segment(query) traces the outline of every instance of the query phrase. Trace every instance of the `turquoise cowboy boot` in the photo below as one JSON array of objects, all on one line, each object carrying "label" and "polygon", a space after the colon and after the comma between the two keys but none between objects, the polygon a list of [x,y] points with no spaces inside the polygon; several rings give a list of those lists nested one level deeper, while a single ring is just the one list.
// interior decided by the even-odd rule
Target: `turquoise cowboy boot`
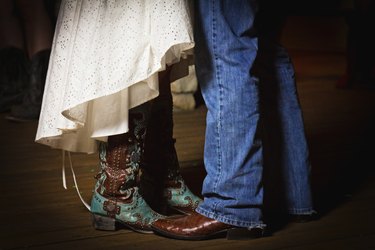
[{"label": "turquoise cowboy boot", "polygon": [[165,180],[164,186],[164,190],[163,194],[164,198],[167,202],[168,207],[185,214],[189,214],[194,211],[202,200],[197,196],[193,194],[186,184],[180,172],[180,168],[178,160],[176,151],[173,143],[170,147],[168,153],[168,157],[164,157],[168,160],[166,164],[167,170],[167,176]]},{"label": "turquoise cowboy boot", "polygon": [[143,152],[143,142],[145,131],[145,117],[136,118],[130,114],[129,124],[130,126],[129,132],[121,135],[110,136],[107,143],[100,143],[99,152],[101,171],[97,176],[97,180],[91,204],[91,209],[94,228],[101,230],[116,230],[121,225],[134,231],[142,233],[152,233],[150,225],[157,219],[163,218],[163,216],[154,211],[150,207],[139,193],[139,172],[141,159]]},{"label": "turquoise cowboy boot", "polygon": [[151,108],[145,141],[145,149],[141,180],[142,194],[153,209],[163,214],[167,214],[171,208],[180,212],[187,213],[193,212],[201,201],[199,197],[193,194],[187,186],[180,172],[180,169],[174,144],[173,133],[173,106],[172,97],[169,85],[160,86],[160,95],[152,101]]}]

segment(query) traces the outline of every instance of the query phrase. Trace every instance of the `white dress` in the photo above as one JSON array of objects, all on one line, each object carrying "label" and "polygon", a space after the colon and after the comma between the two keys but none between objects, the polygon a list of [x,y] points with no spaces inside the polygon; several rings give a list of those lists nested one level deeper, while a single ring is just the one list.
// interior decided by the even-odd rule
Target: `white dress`
[{"label": "white dress", "polygon": [[75,152],[94,153],[97,149],[96,140],[105,141],[108,136],[128,132],[128,113],[129,109],[155,98],[158,94],[158,72],[164,70],[166,66],[178,62],[194,46],[190,12],[188,0],[62,0],[52,48],[38,128],[35,141],[49,146]]}]

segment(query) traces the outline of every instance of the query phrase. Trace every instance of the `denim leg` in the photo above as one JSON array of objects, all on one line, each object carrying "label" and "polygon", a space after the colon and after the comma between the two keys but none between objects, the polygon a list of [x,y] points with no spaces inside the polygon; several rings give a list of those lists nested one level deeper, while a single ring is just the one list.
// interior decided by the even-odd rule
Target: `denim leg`
[{"label": "denim leg", "polygon": [[295,83],[295,75],[294,68],[288,53],[285,49],[275,42],[264,37],[259,37],[259,52],[255,65],[256,73],[261,83],[261,96],[262,104],[261,113],[264,124],[264,169],[265,203],[270,205],[274,209],[281,206],[291,214],[310,214],[314,212],[312,208],[312,199],[310,187],[310,166],[308,145],[306,141],[303,118]]},{"label": "denim leg", "polygon": [[257,6],[255,1],[245,0],[230,1],[220,0],[195,1],[196,11],[195,29],[196,51],[196,64],[197,76],[208,111],[206,121],[206,135],[204,161],[207,174],[203,184],[202,193],[205,199],[198,208],[197,212],[216,220],[236,226],[245,227],[264,227],[262,220],[263,191],[262,182],[262,163],[263,157],[262,150],[259,105],[259,92],[258,81],[250,72],[257,54],[258,42],[253,29],[253,22]]}]

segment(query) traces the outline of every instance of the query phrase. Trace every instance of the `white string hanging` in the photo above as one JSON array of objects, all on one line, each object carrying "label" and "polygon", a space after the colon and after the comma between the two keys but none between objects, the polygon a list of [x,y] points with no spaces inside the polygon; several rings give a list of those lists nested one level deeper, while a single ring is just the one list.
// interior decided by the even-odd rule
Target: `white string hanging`
[{"label": "white string hanging", "polygon": [[[81,195],[77,182],[75,173],[74,171],[70,153],[69,151],[67,152],[70,166],[71,171],[73,178],[75,188],[80,199],[84,206],[90,211],[91,211],[91,208],[89,204],[85,201]],[[64,189],[67,189],[66,181],[65,164],[65,150],[62,150],[62,180]]]}]

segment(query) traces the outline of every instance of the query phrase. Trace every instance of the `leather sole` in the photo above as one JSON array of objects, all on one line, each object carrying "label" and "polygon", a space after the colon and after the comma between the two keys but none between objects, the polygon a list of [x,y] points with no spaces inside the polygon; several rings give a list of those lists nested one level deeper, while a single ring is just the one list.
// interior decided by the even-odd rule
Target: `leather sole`
[{"label": "leather sole", "polygon": [[183,240],[187,240],[196,241],[213,239],[222,238],[226,237],[229,240],[249,240],[259,238],[263,236],[263,232],[264,230],[260,228],[246,229],[248,228],[239,228],[235,227],[218,231],[216,231],[206,235],[196,235],[192,236],[184,235],[178,235],[168,232],[161,230],[158,228],[151,226],[155,233],[156,234],[170,238],[174,239]]}]

